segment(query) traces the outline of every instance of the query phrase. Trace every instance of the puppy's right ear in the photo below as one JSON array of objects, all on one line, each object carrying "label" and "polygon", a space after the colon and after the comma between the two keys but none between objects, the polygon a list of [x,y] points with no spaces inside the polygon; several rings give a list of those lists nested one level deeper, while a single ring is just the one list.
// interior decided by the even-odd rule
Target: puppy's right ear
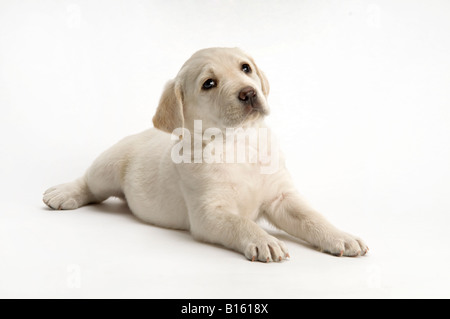
[{"label": "puppy's right ear", "polygon": [[183,101],[182,92],[179,84],[175,80],[171,80],[166,84],[157,109],[155,114],[153,120],[154,127],[169,133],[171,133],[177,128],[183,128],[184,126]]}]

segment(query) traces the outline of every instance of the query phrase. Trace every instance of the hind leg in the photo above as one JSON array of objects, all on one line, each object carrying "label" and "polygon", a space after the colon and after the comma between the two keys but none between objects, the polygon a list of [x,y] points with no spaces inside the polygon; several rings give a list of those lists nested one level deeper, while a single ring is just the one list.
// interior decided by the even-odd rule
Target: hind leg
[{"label": "hind leg", "polygon": [[87,171],[84,176],[74,181],[49,188],[44,194],[43,199],[44,203],[51,208],[59,210],[66,210],[75,209],[91,203],[98,203],[103,201],[111,196],[124,197],[121,188],[123,176],[126,169],[127,161],[125,154],[127,154],[120,142],[98,157]]}]

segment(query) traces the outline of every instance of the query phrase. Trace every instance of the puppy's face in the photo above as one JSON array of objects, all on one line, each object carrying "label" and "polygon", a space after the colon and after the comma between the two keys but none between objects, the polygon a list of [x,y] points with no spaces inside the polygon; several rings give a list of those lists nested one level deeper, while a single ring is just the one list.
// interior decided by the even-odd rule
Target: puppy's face
[{"label": "puppy's face", "polygon": [[[156,127],[171,132],[170,130],[174,124],[182,122],[184,127],[191,129],[195,120],[202,120],[203,128],[211,127],[224,128],[229,127],[246,126],[261,120],[269,111],[267,96],[269,92],[269,85],[264,75],[256,65],[252,58],[239,49],[231,48],[211,48],[198,51],[185,63],[174,81],[170,82],[163,94],[156,114],[153,120]],[[177,103],[175,107],[167,105],[169,103]],[[175,114],[176,119],[167,119],[174,116]]]},{"label": "puppy's face", "polygon": [[193,55],[186,63],[180,72],[183,82],[184,91],[185,113],[185,118],[206,120],[206,126],[225,127],[239,126],[262,118],[269,110],[266,98],[268,92],[263,89],[265,79],[261,79],[262,76],[253,59],[239,49],[220,48],[202,50]]}]

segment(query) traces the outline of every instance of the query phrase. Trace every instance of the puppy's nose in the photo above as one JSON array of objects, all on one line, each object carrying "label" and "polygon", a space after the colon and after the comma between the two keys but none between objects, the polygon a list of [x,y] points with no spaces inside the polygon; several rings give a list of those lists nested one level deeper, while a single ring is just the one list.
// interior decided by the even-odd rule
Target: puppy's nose
[{"label": "puppy's nose", "polygon": [[238,97],[240,98],[238,99],[244,102],[252,102],[256,97],[256,91],[251,87],[245,87],[245,88],[241,90]]}]

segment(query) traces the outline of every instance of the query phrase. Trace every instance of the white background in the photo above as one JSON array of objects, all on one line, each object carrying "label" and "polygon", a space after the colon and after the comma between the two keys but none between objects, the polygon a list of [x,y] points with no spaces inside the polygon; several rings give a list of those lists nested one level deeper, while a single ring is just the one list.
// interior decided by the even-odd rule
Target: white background
[{"label": "white background", "polygon": [[[450,297],[450,230],[450,1],[444,1],[168,1],[0,1],[0,197],[0,297],[67,297],[208,298],[349,298]],[[287,244],[292,258],[284,263],[252,263],[236,252],[194,241],[188,233],[157,228],[138,221],[121,202],[114,200],[74,211],[56,212],[46,208],[40,198],[47,187],[79,177],[99,153],[125,136],[150,128],[151,120],[165,82],[174,77],[184,61],[198,49],[212,46],[239,46],[251,54],[269,78],[271,114],[267,121],[281,139],[289,168],[299,188],[306,198],[338,227],[362,237],[371,248],[367,257],[339,258],[322,254],[282,233],[278,234]]]}]

